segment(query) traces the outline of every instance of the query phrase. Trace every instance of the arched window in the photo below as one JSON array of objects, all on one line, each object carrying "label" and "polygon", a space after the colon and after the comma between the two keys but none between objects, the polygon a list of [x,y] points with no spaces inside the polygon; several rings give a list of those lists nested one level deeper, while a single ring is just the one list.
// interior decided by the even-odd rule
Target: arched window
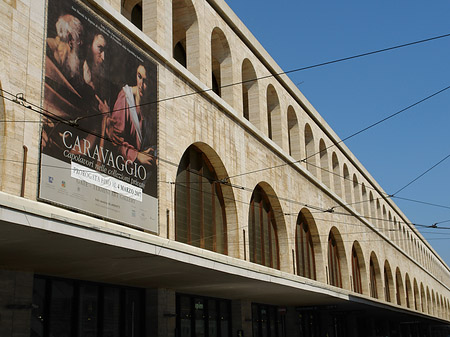
[{"label": "arched window", "polygon": [[224,202],[221,187],[214,169],[206,156],[195,146],[191,146],[185,153],[182,158],[178,169],[175,190],[175,210],[176,240],[185,243],[202,248],[224,254],[227,254],[227,229]]},{"label": "arched window", "polygon": [[375,257],[372,255],[370,259],[370,296],[374,298],[378,298],[378,291],[377,287],[378,285],[377,276],[379,273],[379,267]]},{"label": "arched window", "polygon": [[337,156],[335,152],[333,152],[332,157],[332,165],[333,175],[334,187],[334,191],[337,195],[342,196],[342,186],[340,172],[339,161]]},{"label": "arched window", "polygon": [[315,258],[313,242],[312,237],[310,226],[306,217],[303,211],[301,211],[297,219],[296,232],[296,247],[297,275],[316,280]]},{"label": "arched window", "polygon": [[228,42],[224,34],[217,26],[213,31],[211,37],[211,63],[212,89],[218,96],[222,97],[225,101],[231,105],[233,105],[233,97],[232,92],[233,88],[228,85],[232,83],[232,63],[231,54]]},{"label": "arched window", "polygon": [[344,164],[343,167],[344,186],[345,194],[345,199],[348,204],[352,203],[352,196],[351,183],[350,176],[348,168],[346,164]]},{"label": "arched window", "polygon": [[404,304],[404,300],[405,298],[403,284],[401,274],[399,268],[397,268],[396,271],[395,279],[396,291],[396,301],[398,305],[402,305],[403,302]]},{"label": "arched window", "polygon": [[142,30],[142,25],[143,19],[142,21],[143,16],[142,3],[142,1],[134,6],[131,12],[131,21],[138,29]]},{"label": "arched window", "polygon": [[355,246],[353,246],[352,251],[352,267],[353,287],[354,291],[358,293],[362,294],[362,289],[361,274],[359,261],[357,252],[355,248]]},{"label": "arched window", "polygon": [[328,240],[328,261],[329,279],[329,283],[334,286],[342,288],[342,282],[341,269],[339,255],[338,246],[335,237],[331,231]]},{"label": "arched window", "polygon": [[355,209],[360,213],[362,212],[361,201],[361,194],[359,186],[359,183],[356,174],[354,174],[353,177],[353,188],[355,201],[354,204],[353,203]]},{"label": "arched window", "polygon": [[392,274],[391,269],[388,262],[386,260],[384,268],[384,284],[385,296],[385,300],[388,302],[392,302],[393,282]]},{"label": "arched window", "polygon": [[409,308],[413,307],[411,306],[412,302],[410,301],[413,301],[413,294],[410,279],[408,274],[406,274],[405,277],[405,287],[406,305]]},{"label": "arched window", "polygon": [[242,94],[243,116],[252,123],[256,125],[259,120],[259,96],[258,83],[255,79],[257,78],[256,73],[252,64],[248,59],[245,59],[242,64]]},{"label": "arched window", "polygon": [[194,7],[191,0],[172,0],[172,37],[173,57],[182,65],[187,68],[193,73],[198,76],[200,71],[199,65],[198,48],[198,43],[199,37],[197,17]]},{"label": "arched window", "polygon": [[417,310],[421,310],[418,308],[420,308],[419,304],[420,298],[419,290],[417,282],[418,281],[414,278],[413,284],[414,290],[414,309]]},{"label": "arched window", "polygon": [[315,149],[314,138],[312,130],[309,124],[306,124],[304,133],[305,139],[305,146],[306,162],[306,166],[307,170],[311,172],[314,175],[316,175],[315,154]]},{"label": "arched window", "polygon": [[273,85],[270,84],[267,88],[267,111],[268,133],[268,137],[278,144],[281,148],[282,144],[282,137],[281,114],[280,104],[279,100],[278,95]]},{"label": "arched window", "polygon": [[426,307],[426,295],[425,290],[422,282],[420,286],[421,300],[421,311],[425,313]]},{"label": "arched window", "polygon": [[329,169],[328,154],[327,149],[325,143],[323,139],[320,139],[319,144],[319,149],[320,155],[319,153],[320,158],[321,178],[322,182],[327,186],[330,187],[330,174]]},{"label": "arched window", "polygon": [[368,200],[366,188],[364,183],[361,184],[362,202],[363,216],[368,217],[370,216],[368,207],[369,205],[369,200]]},{"label": "arched window", "polygon": [[279,249],[276,223],[273,209],[267,196],[263,189],[258,185],[255,189],[251,198],[250,204],[249,221],[249,238],[250,260],[252,262],[277,269],[280,269],[279,258]]},{"label": "arched window", "polygon": [[289,153],[294,159],[299,160],[301,159],[300,140],[300,133],[299,126],[296,114],[294,108],[290,105],[287,112],[288,124],[288,137]]}]

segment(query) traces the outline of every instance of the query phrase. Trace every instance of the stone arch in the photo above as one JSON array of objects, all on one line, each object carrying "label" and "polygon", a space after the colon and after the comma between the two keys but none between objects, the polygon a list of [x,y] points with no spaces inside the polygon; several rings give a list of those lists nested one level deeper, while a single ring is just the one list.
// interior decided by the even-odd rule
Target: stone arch
[{"label": "stone arch", "polygon": [[268,137],[271,139],[281,147],[282,147],[282,133],[281,110],[279,97],[275,88],[272,84],[269,84],[267,88],[266,94],[267,104],[267,111],[268,133]]},{"label": "stone arch", "polygon": [[323,139],[320,139],[319,143],[319,147],[320,167],[321,179],[324,184],[329,187],[331,187],[330,182],[330,177],[329,164],[327,148]]},{"label": "stone arch", "polygon": [[385,205],[383,205],[382,208],[382,227],[381,227],[383,234],[387,235],[387,229],[388,231],[387,222],[387,214]]},{"label": "stone arch", "polygon": [[339,161],[337,156],[335,152],[333,152],[332,157],[332,165],[334,188],[334,192],[338,195],[342,197],[342,185],[340,173]]},{"label": "stone arch", "polygon": [[289,154],[297,161],[301,159],[301,150],[300,146],[301,142],[300,137],[300,132],[299,125],[296,113],[293,107],[290,105],[287,110],[288,140]]},{"label": "stone arch", "polygon": [[361,215],[362,210],[361,203],[361,195],[358,179],[355,173],[353,176],[353,192],[355,201],[354,202],[354,207]]},{"label": "stone arch", "polygon": [[420,306],[421,311],[425,313],[427,309],[427,299],[424,287],[422,281],[420,284],[420,292],[421,304],[421,308]]},{"label": "stone arch", "polygon": [[383,276],[384,282],[384,286],[385,300],[388,302],[394,303],[395,301],[395,294],[394,281],[392,271],[389,263],[386,259],[384,266],[384,278]]},{"label": "stone arch", "polygon": [[[185,243],[205,249],[236,257],[241,257],[240,245],[232,245],[233,250],[229,250],[228,242],[239,242],[238,231],[237,213],[233,188],[224,184],[219,184],[218,181],[229,176],[218,154],[208,145],[204,143],[194,143],[184,152],[178,167],[175,189],[175,226],[174,231],[176,240]],[[199,203],[195,201],[200,198],[209,202]],[[198,214],[197,218],[191,215]]]},{"label": "stone arch", "polygon": [[259,88],[256,72],[250,60],[246,58],[242,63],[242,102],[243,116],[253,124],[256,126],[259,126],[260,117],[259,102]]},{"label": "stone arch", "polygon": [[413,308],[414,306],[413,304],[414,300],[413,287],[412,289],[410,278],[408,273],[406,273],[405,276],[405,303],[408,309],[409,308]]},{"label": "stone arch", "polygon": [[421,300],[418,285],[416,278],[415,277],[413,281],[414,303],[414,309],[417,311],[419,311],[421,307],[420,300]]},{"label": "stone arch", "polygon": [[367,191],[364,183],[361,183],[361,188],[362,202],[362,206],[363,214],[365,217],[369,217],[369,200],[367,196]]},{"label": "stone arch", "polygon": [[307,208],[302,208],[297,218],[295,238],[296,250],[295,248],[296,264],[296,274],[302,276],[317,280],[326,283],[326,278],[323,272],[324,267],[316,264],[323,261],[320,236],[313,216]]},{"label": "stone arch", "polygon": [[352,202],[352,192],[350,176],[347,164],[344,163],[343,168],[344,189],[345,199],[348,204],[351,204]]},{"label": "stone arch", "polygon": [[351,274],[352,282],[352,287],[353,291],[363,294],[368,294],[367,283],[368,285],[367,277],[366,264],[364,259],[364,255],[359,242],[355,240],[352,247],[351,257],[352,265],[352,276]]},{"label": "stone arch", "polygon": [[313,174],[315,176],[317,176],[316,163],[316,153],[314,137],[311,127],[308,123],[306,124],[305,125],[304,131],[305,143],[305,150],[306,158],[305,158],[307,170]]},{"label": "stone arch", "polygon": [[339,231],[336,227],[332,227],[329,232],[328,241],[328,283],[334,286],[346,289],[350,289],[349,282],[349,275],[346,258],[346,254],[343,240],[341,235]]},{"label": "stone arch", "polygon": [[[278,248],[278,255],[279,265],[277,269],[288,272],[293,272],[292,267],[292,261],[286,226],[284,215],[280,202],[273,188],[266,182],[260,182],[253,191],[251,200],[250,201],[250,210],[253,206],[253,202],[258,193],[263,194],[262,197],[267,199],[270,205],[270,210],[267,211],[272,213],[267,216],[272,216],[272,220],[275,224],[275,230]],[[249,250],[252,242],[257,242],[252,239],[252,234],[255,239],[260,237],[261,233],[259,233],[259,237],[257,231],[253,232],[250,225],[253,221],[251,218],[252,210],[249,213]],[[252,250],[248,256],[252,257]],[[263,222],[261,226],[266,226]],[[255,257],[257,252],[253,252]]]},{"label": "stone arch", "polygon": [[434,290],[431,290],[431,304],[432,302],[431,309],[431,313],[432,315],[436,315],[436,301],[435,294]]},{"label": "stone arch", "polygon": [[369,282],[370,296],[374,298],[380,298],[381,295],[383,290],[382,278],[381,277],[381,272],[377,256],[373,250],[370,256],[369,271],[370,278],[369,276]]},{"label": "stone arch", "polygon": [[211,36],[211,69],[212,89],[217,95],[221,97],[229,104],[233,107],[233,92],[231,84],[233,83],[232,64],[232,57],[228,41],[224,33],[220,28],[217,27],[213,29]]},{"label": "stone arch", "polygon": [[173,56],[179,63],[185,67],[195,75],[200,76],[199,40],[200,38],[198,20],[196,10],[191,0],[172,0],[172,44]]},{"label": "stone arch", "polygon": [[379,197],[376,202],[376,221],[378,229],[382,232],[383,228],[382,216],[381,207],[379,199]]},{"label": "stone arch", "polygon": [[405,293],[404,286],[400,269],[397,267],[395,275],[395,280],[396,300],[396,304],[399,305],[405,305]]},{"label": "stone arch", "polygon": [[376,213],[376,208],[375,202],[372,191],[370,191],[369,194],[369,215],[370,219],[369,219],[371,224],[374,225],[376,220],[375,221],[376,216],[375,211]]},{"label": "stone arch", "polygon": [[426,288],[426,298],[427,308],[427,312],[430,316],[432,313],[432,304],[431,297],[428,285]]},{"label": "stone arch", "polygon": [[387,229],[387,233],[386,233],[389,238],[392,239],[393,232],[392,227],[392,217],[391,212],[389,209],[388,214]]},{"label": "stone arch", "polygon": [[143,28],[143,5],[142,0],[124,0],[126,1],[122,1],[121,11],[123,15],[139,29],[142,30]]}]

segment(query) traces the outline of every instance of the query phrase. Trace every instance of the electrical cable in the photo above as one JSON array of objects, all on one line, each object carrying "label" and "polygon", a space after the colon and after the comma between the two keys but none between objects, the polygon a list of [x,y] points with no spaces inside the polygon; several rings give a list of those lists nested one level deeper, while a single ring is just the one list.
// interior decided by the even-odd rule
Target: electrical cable
[{"label": "electrical cable", "polygon": [[[325,150],[335,146],[364,132],[392,118],[397,115],[418,105],[432,98],[433,97],[450,89],[450,85],[433,93],[420,100],[415,102],[400,110],[372,124],[332,144],[325,148]],[[273,169],[302,162],[309,164],[306,160],[324,151],[321,150],[306,157],[303,159],[295,161],[264,168],[230,176],[227,178],[229,179],[238,177],[250,174],[259,173],[264,171]]]},{"label": "electrical cable", "polygon": [[[298,68],[286,71],[254,78],[255,79],[251,79],[237,82],[221,86],[220,88],[225,88],[246,83],[253,82],[258,80],[265,79],[302,71],[319,67],[337,63],[354,59],[402,48],[436,40],[445,38],[450,37],[450,33],[447,34],[445,34],[411,42],[389,47],[380,49],[351,56],[337,59],[329,61],[323,62],[308,66]],[[201,90],[186,94],[161,99],[151,102],[141,104],[136,106],[142,106],[160,103],[166,101],[175,99],[182,98],[189,96],[209,92],[214,90],[210,87],[209,89]],[[120,109],[116,110],[111,110],[107,112],[85,116],[78,119],[79,120],[106,114],[116,111],[120,111],[124,109]]]}]

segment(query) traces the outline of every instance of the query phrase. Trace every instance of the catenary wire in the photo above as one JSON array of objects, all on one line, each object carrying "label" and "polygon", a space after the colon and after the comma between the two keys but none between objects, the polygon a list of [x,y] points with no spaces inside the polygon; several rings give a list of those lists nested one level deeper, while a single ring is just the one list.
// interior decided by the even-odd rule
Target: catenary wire
[{"label": "catenary wire", "polygon": [[[367,56],[385,52],[397,49],[415,45],[432,41],[445,38],[450,37],[450,33],[447,34],[439,35],[433,37],[402,44],[385,48],[380,49],[351,56],[337,59],[329,61],[323,62],[308,66],[298,68],[286,71],[254,78],[255,79],[251,79],[237,82],[221,86],[220,88],[224,88],[251,82],[263,79],[269,78],[276,77],[306,70],[350,60]],[[194,91],[194,92],[161,99],[151,102],[143,103],[134,107],[155,104],[170,100],[187,97],[188,96],[195,95],[212,91],[214,89],[210,88],[209,89]],[[77,120],[79,120],[106,114],[111,112],[123,110],[119,109],[117,110],[111,110],[107,112],[100,113],[82,117]]]},{"label": "catenary wire", "polygon": [[450,85],[444,88],[437,91],[431,94],[420,100],[415,102],[400,110],[360,130],[336,142],[322,150],[314,153],[300,160],[290,162],[260,169],[229,176],[228,179],[261,172],[281,167],[298,163],[303,162],[307,163],[307,159],[308,159],[328,149],[346,141],[390,119],[397,115],[418,105],[428,100],[437,95],[450,89]]}]

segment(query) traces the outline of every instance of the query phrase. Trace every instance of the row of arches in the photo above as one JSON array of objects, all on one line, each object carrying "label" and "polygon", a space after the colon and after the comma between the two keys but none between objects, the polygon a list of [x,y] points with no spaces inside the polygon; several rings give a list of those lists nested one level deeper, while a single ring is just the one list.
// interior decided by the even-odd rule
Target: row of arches
[{"label": "row of arches", "polygon": [[[234,255],[254,263],[288,272],[337,287],[346,289],[428,314],[450,319],[448,298],[428,287],[407,272],[402,272],[399,266],[393,268],[390,260],[378,261],[383,252],[378,253],[354,239],[350,252],[346,250],[347,235],[343,236],[337,227],[333,226],[325,232],[317,223],[313,215],[306,207],[299,210],[293,230],[289,225],[275,192],[267,182],[261,182],[254,187],[249,201],[238,205],[235,199],[232,185],[221,180],[228,175],[216,153],[204,144],[197,144],[189,147],[181,158],[177,173],[175,185],[175,240],[223,254],[230,254],[229,247],[243,241],[244,246]],[[239,224],[236,218],[240,207],[248,207],[248,219],[246,224]]]},{"label": "row of arches", "polygon": [[[271,139],[296,160],[304,160],[307,169],[353,208],[393,241],[410,256],[430,272],[436,275],[440,265],[432,253],[419,237],[400,219],[390,210],[385,196],[381,196],[372,186],[356,173],[351,175],[347,163],[342,164],[341,153],[329,150],[330,146],[323,137],[317,142],[313,127],[307,122],[300,126],[298,112],[301,108],[294,109],[295,104],[287,104],[286,112],[282,107],[281,92],[269,81],[263,82],[256,79],[267,74],[259,74],[251,60],[251,56],[242,56],[240,61],[232,52],[228,38],[221,28],[215,27],[211,29],[210,42],[210,74],[208,82],[212,90],[237,110],[241,112],[243,117],[262,130]],[[193,73],[199,75],[200,36],[198,11],[193,0],[171,0],[172,22],[172,51],[174,59]],[[142,29],[143,6],[150,6],[151,0],[128,0],[123,2],[123,9],[138,28]],[[241,91],[240,99],[236,99],[233,90],[233,83],[240,83]],[[239,72],[234,70],[238,61]],[[236,73],[240,73],[240,78],[236,78]]]}]

